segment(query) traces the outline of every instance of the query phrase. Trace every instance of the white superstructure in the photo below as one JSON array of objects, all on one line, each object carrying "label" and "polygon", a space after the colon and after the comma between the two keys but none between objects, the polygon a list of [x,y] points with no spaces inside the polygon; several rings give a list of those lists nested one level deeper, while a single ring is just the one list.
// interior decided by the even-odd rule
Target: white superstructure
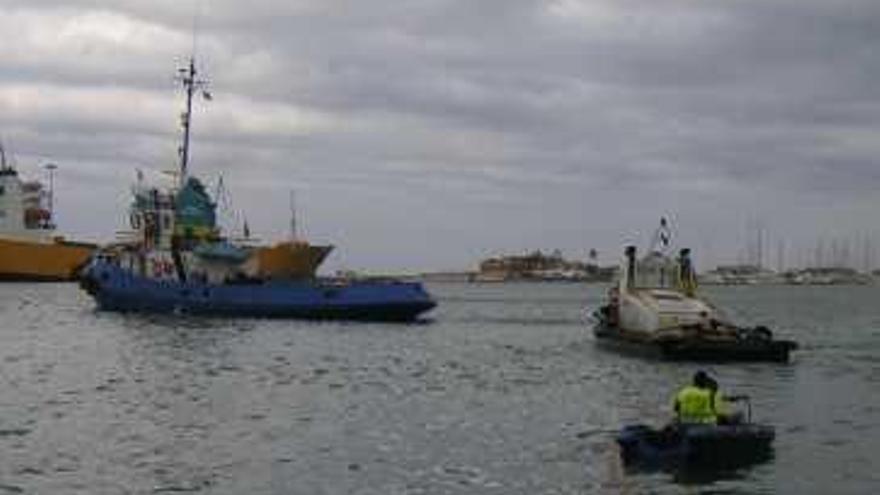
[{"label": "white superstructure", "polygon": [[44,242],[51,242],[54,232],[54,226],[49,209],[45,208],[46,193],[41,183],[34,181],[22,181],[17,172],[8,162],[4,150],[0,144],[0,238],[4,238]]},{"label": "white superstructure", "polygon": [[653,251],[641,260],[637,261],[635,247],[631,246],[627,248],[617,291],[617,321],[621,330],[645,334],[646,337],[655,337],[666,333],[677,334],[686,329],[695,327],[708,328],[721,322],[722,318],[714,307],[695,295],[693,289],[693,278],[688,250],[682,250],[678,260],[674,261],[661,252]]}]

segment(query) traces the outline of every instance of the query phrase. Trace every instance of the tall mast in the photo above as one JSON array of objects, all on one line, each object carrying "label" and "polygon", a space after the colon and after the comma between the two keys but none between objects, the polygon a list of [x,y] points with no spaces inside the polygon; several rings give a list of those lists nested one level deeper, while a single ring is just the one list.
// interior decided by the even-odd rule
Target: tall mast
[{"label": "tall mast", "polygon": [[194,90],[196,70],[193,57],[191,57],[189,63],[188,70],[182,74],[182,80],[186,93],[186,104],[185,111],[182,118],[183,134],[183,141],[181,146],[180,159],[180,180],[182,185],[185,181],[188,169],[191,120],[192,102],[192,98]]},{"label": "tall mast", "polygon": [[[188,67],[178,69],[178,79],[184,87],[186,94],[186,105],[185,110],[181,117],[182,119],[183,136],[181,146],[179,150],[180,156],[180,163],[179,178],[181,186],[185,183],[187,177],[189,164],[189,151],[192,117],[192,101],[196,90],[202,88],[207,85],[207,81],[196,78],[197,73],[195,65],[195,56],[190,56]],[[211,99],[210,93],[203,90],[202,95],[207,100]]]},{"label": "tall mast", "polygon": [[297,239],[296,211],[295,198],[295,193],[292,189],[290,192],[290,231],[291,241],[296,241]]},{"label": "tall mast", "polygon": [[48,198],[49,222],[51,223],[54,219],[54,173],[58,166],[53,163],[48,163],[43,167],[48,171],[49,183]]}]

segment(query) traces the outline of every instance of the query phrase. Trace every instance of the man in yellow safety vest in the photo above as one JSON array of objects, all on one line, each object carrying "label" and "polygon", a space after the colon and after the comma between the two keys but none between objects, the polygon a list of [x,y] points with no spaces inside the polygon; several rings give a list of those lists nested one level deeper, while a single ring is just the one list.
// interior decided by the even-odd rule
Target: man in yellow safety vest
[{"label": "man in yellow safety vest", "polygon": [[678,424],[716,424],[718,420],[715,404],[715,396],[717,388],[713,390],[711,386],[713,381],[705,371],[699,370],[694,376],[691,384],[681,389],[675,396],[674,407]]}]

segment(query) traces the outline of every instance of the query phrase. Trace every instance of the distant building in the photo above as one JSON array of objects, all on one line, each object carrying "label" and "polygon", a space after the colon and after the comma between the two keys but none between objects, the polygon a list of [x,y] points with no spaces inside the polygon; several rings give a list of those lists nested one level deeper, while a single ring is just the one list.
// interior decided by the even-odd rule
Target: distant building
[{"label": "distant building", "polygon": [[474,278],[481,282],[496,282],[526,280],[547,281],[597,281],[610,280],[613,276],[614,270],[604,269],[595,264],[569,260],[565,259],[558,249],[546,255],[540,251],[536,251],[523,255],[491,257],[480,262],[478,271]]}]

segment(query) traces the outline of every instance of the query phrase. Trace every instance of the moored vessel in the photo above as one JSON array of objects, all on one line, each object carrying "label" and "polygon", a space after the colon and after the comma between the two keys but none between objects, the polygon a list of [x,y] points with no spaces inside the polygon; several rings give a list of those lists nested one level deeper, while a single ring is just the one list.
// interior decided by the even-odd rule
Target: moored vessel
[{"label": "moored vessel", "polygon": [[314,244],[300,237],[297,231],[297,221],[294,203],[294,195],[291,191],[290,206],[290,228],[289,239],[268,245],[256,245],[246,265],[245,270],[250,276],[264,279],[279,280],[302,280],[315,278],[317,269],[324,261],[333,249],[333,245],[326,245]]},{"label": "moored vessel", "polygon": [[696,279],[689,249],[681,249],[677,258],[673,260],[667,253],[669,237],[665,220],[661,220],[661,234],[657,235],[649,253],[639,261],[635,246],[627,246],[617,285],[609,289],[608,302],[593,313],[594,332],[597,342],[610,347],[675,360],[708,361],[788,361],[790,352],[798,347],[794,341],[775,339],[771,331],[763,326],[748,328],[738,326],[727,319],[718,308],[696,293]]},{"label": "moored vessel", "polygon": [[[224,236],[217,224],[215,203],[200,180],[188,174],[189,135],[193,94],[203,83],[196,78],[195,62],[191,58],[188,67],[181,72],[186,95],[180,163],[176,182],[166,187],[147,185],[140,179],[135,187],[130,219],[133,231],[130,238],[102,249],[82,273],[81,285],[95,300],[101,309],[119,311],[174,312],[206,315],[404,321],[412,321],[436,304],[420,283],[379,280],[322,280],[314,278],[314,269],[329,252],[329,246],[315,250],[312,245],[284,244],[263,248],[235,242]],[[308,260],[298,266],[295,261],[301,258],[295,249],[303,249]]]},{"label": "moored vessel", "polygon": [[92,244],[68,241],[56,234],[53,211],[51,187],[48,191],[40,181],[23,181],[18,172],[7,159],[5,151],[0,143],[0,281],[67,281],[75,279],[78,269],[84,265],[96,246]]},{"label": "moored vessel", "polygon": [[296,280],[307,279],[316,277],[316,271],[333,249],[333,245],[324,245],[314,244],[301,240],[282,241],[269,245],[255,246],[247,271],[259,278],[278,280]]}]

